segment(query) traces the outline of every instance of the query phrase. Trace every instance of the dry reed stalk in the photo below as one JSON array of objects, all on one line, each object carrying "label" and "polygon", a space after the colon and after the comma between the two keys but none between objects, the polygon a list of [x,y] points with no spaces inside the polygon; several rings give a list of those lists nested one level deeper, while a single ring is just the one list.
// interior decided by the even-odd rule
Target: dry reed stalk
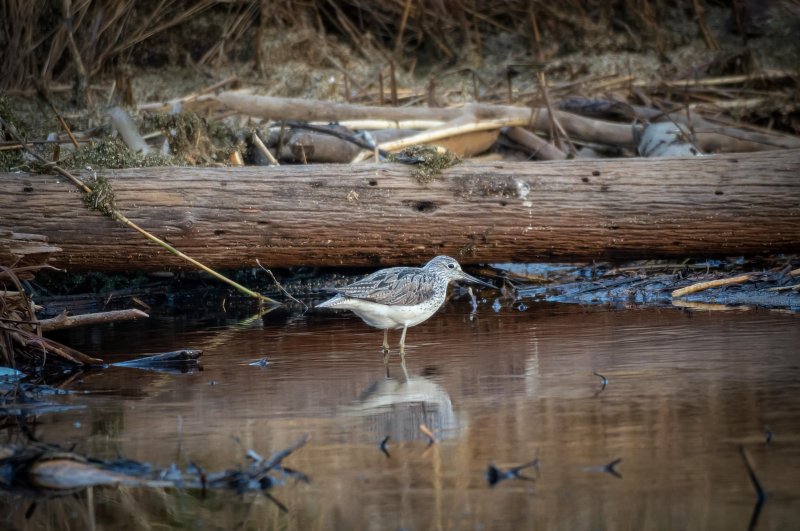
[{"label": "dry reed stalk", "polygon": [[738,276],[724,279],[720,279],[709,281],[701,282],[675,290],[670,294],[674,298],[681,297],[693,293],[706,290],[712,288],[725,286],[744,283],[748,281],[752,278],[752,274],[744,274]]},{"label": "dry reed stalk", "polygon": [[254,131],[252,134],[252,141],[257,150],[270,162],[270,165],[276,166],[280,165],[279,162],[272,154],[263,142],[257,132]]},{"label": "dry reed stalk", "polygon": [[[414,145],[434,143],[438,141],[457,136],[480,131],[498,130],[505,126],[526,125],[528,120],[516,118],[500,118],[498,119],[486,120],[470,123],[458,123],[452,126],[445,125],[440,129],[428,131],[409,137],[379,144],[378,149],[390,152],[398,151]],[[351,163],[358,163],[368,159],[374,153],[365,151],[358,155]],[[462,119],[458,118],[452,122],[461,122]]]}]

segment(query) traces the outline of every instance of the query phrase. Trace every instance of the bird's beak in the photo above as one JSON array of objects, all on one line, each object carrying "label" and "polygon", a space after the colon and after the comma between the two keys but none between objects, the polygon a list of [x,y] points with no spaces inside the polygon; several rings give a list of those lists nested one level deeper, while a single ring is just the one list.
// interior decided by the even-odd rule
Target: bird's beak
[{"label": "bird's beak", "polygon": [[497,289],[496,286],[478,279],[463,272],[462,273],[463,276],[461,280],[476,284],[481,286],[490,288]]}]

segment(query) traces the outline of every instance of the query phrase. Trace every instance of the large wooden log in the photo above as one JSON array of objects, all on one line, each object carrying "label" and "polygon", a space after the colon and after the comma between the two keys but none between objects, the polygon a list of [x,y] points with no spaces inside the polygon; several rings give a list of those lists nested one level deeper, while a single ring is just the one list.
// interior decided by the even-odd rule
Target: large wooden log
[{"label": "large wooden log", "polygon": [[[133,221],[212,267],[254,267],[256,258],[268,266],[418,264],[437,254],[450,254],[467,263],[513,261],[576,260],[733,255],[800,251],[800,149],[740,155],[723,155],[685,159],[634,159],[554,161],[534,163],[464,163],[446,170],[441,178],[425,186],[411,176],[412,167],[397,164],[331,165],[225,168],[156,168],[107,171],[121,211]],[[3,225],[20,232],[43,234],[64,251],[56,256],[53,264],[75,270],[148,270],[188,267],[184,263],[120,225],[84,207],[79,193],[61,177],[24,174],[0,174],[0,217]]]}]

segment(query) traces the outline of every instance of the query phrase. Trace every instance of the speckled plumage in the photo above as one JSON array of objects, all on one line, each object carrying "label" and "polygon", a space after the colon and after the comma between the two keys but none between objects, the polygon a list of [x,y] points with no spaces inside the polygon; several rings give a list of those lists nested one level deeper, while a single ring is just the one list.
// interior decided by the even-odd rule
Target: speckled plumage
[{"label": "speckled plumage", "polygon": [[444,303],[449,283],[454,280],[462,280],[490,287],[491,285],[464,273],[456,260],[447,256],[436,256],[421,268],[403,267],[396,267],[380,270],[360,280],[341,288],[336,289],[337,295],[317,306],[317,308],[335,308],[351,310],[369,325],[384,330],[383,354],[388,354],[388,329],[403,329],[400,344],[400,355],[404,356],[404,345],[407,328],[422,323],[433,315]]}]

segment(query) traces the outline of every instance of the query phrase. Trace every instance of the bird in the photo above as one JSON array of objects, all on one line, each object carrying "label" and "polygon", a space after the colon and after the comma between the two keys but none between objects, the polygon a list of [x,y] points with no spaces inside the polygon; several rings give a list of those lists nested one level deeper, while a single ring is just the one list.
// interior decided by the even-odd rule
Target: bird
[{"label": "bird", "polygon": [[496,288],[492,284],[482,281],[463,272],[457,260],[448,256],[440,255],[435,257],[420,268],[414,267],[395,267],[378,270],[364,278],[343,287],[335,288],[336,296],[317,305],[316,308],[334,308],[350,310],[363,320],[369,326],[384,330],[382,350],[384,363],[388,376],[388,357],[389,353],[388,330],[402,329],[399,347],[402,368],[406,373],[405,356],[405,341],[407,329],[425,321],[438,311],[445,301],[448,287],[451,281],[461,280],[491,288]]}]

